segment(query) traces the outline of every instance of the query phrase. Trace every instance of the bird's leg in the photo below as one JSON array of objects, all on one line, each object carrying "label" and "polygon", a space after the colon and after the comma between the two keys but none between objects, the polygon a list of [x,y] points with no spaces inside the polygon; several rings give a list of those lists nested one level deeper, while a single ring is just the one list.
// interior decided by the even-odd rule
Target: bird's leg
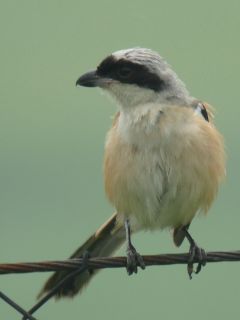
[{"label": "bird's leg", "polygon": [[[205,250],[197,246],[196,242],[194,240],[191,236],[187,229],[188,228],[184,228],[185,235],[190,244],[189,255],[188,265],[187,268],[190,279],[192,279],[192,274],[193,272],[197,274],[198,273],[200,272],[202,267],[206,265],[206,254]],[[194,272],[194,266],[193,268],[194,261],[197,259],[198,264],[196,269]]]},{"label": "bird's leg", "polygon": [[125,224],[126,238],[127,244],[127,248],[126,252],[127,258],[127,266],[126,266],[128,274],[130,275],[133,273],[137,273],[137,267],[139,266],[143,269],[145,269],[145,264],[142,257],[136,250],[132,244],[131,239],[131,231],[129,221],[127,218],[125,221]]}]

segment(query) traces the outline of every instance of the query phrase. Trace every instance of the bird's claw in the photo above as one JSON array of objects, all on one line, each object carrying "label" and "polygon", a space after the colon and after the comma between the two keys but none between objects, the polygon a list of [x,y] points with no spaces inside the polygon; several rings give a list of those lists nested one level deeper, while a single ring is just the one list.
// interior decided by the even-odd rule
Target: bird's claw
[{"label": "bird's claw", "polygon": [[[192,273],[198,274],[201,270],[206,264],[206,254],[205,250],[197,246],[195,242],[193,242],[192,244],[191,242],[189,253],[189,258],[187,267],[189,278],[192,279]],[[194,262],[196,262],[198,263],[195,271],[194,268]]]},{"label": "bird's claw", "polygon": [[142,257],[136,250],[132,245],[129,245],[126,252],[127,256],[127,263],[126,267],[128,275],[130,275],[134,273],[137,273],[138,269],[138,266],[142,268],[140,269],[145,269],[145,265],[144,261]]}]

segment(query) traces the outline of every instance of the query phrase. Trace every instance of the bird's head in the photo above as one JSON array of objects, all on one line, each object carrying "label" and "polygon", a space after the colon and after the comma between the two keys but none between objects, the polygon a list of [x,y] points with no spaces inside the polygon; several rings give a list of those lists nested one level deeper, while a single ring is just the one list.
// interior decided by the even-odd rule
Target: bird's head
[{"label": "bird's head", "polygon": [[77,80],[76,84],[81,86],[90,87],[99,87],[109,92],[120,104],[125,109],[148,103],[162,103],[164,104],[176,102],[180,104],[185,104],[189,99],[189,95],[183,82],[178,78],[176,74],[162,57],[157,53],[149,49],[141,48],[131,48],[133,49],[122,50],[115,52],[104,59],[99,65],[96,70],[87,73],[83,75]]}]

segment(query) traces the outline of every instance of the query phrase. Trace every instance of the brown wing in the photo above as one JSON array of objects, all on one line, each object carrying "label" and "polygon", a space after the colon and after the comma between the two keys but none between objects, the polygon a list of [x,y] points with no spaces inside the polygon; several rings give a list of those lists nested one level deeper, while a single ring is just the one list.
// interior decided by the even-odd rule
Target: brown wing
[{"label": "brown wing", "polygon": [[[196,108],[199,108],[199,111],[204,119],[208,122],[211,120],[212,120],[213,116],[211,108],[207,103],[197,102],[197,103],[195,102],[193,106]],[[190,223],[189,224],[175,228],[173,234],[173,238],[175,245],[179,247],[182,243],[185,237],[185,233],[183,229],[188,230]]]}]

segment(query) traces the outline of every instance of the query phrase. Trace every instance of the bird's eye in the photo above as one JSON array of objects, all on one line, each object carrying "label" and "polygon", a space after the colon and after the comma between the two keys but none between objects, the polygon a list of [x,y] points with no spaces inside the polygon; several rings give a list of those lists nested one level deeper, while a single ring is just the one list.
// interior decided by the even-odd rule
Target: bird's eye
[{"label": "bird's eye", "polygon": [[127,78],[131,75],[132,71],[132,69],[128,67],[123,67],[119,69],[118,72],[117,71],[119,77],[123,79],[126,78]]}]

